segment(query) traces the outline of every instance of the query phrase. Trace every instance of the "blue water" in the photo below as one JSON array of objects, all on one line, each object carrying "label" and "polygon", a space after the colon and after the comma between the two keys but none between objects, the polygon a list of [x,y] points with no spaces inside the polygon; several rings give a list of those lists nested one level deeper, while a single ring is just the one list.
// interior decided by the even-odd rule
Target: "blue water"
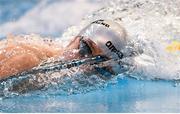
[{"label": "blue water", "polygon": [[119,78],[115,84],[110,84],[103,89],[96,90],[83,94],[79,94],[66,96],[58,95],[50,95],[35,94],[31,93],[31,95],[24,95],[11,98],[7,98],[0,101],[0,112],[180,112],[180,98],[179,100],[180,95],[180,91],[179,87],[174,87],[172,82],[166,81],[156,81],[138,80],[131,78]]},{"label": "blue water", "polygon": [[0,20],[0,24],[2,24],[9,21],[16,21],[25,13],[29,10],[33,8],[38,2],[37,0],[28,0],[24,1],[20,0],[16,0],[16,2],[12,2],[15,0],[1,0],[0,3],[0,18],[1,16]]},{"label": "blue water", "polygon": [[[150,80],[137,80],[126,76],[123,78],[117,78],[114,82],[109,82],[103,83],[106,85],[101,88],[94,89],[90,91],[82,93],[67,95],[60,94],[58,90],[51,90],[51,86],[48,90],[30,92],[26,94],[15,96],[6,97],[0,98],[0,112],[180,112],[180,86],[175,84],[173,80],[169,81],[161,80],[156,81]],[[15,2],[12,0],[0,0],[0,31],[0,36],[4,36],[4,32],[21,33],[28,33],[32,32],[30,27],[36,27],[32,29],[37,33],[42,33],[46,34],[44,29],[40,30],[39,26],[33,26],[38,23],[42,24],[43,29],[46,25],[46,23],[50,23],[53,25],[53,22],[44,20],[39,21],[35,24],[30,22],[25,15],[28,15],[30,11],[30,19],[31,15],[31,11],[40,3],[35,0],[29,0],[25,1],[19,0]],[[57,33],[61,34],[61,33],[66,27],[78,23],[72,23],[69,21],[64,24],[67,26],[61,26],[60,28],[56,28],[56,26],[47,26],[49,28],[54,27],[57,31],[53,31],[54,29],[47,31],[51,36]],[[89,7],[93,9],[93,5],[97,5],[96,0],[88,0],[86,4],[91,4]],[[19,28],[19,26],[24,24],[28,24],[30,26],[29,28],[25,26]],[[7,23],[12,22],[12,21],[16,23],[9,24],[15,28],[11,28]],[[80,17],[78,14],[76,16],[81,19],[84,16]],[[65,20],[73,17],[67,17],[66,19],[64,15]],[[53,2],[48,2],[48,4],[53,4]],[[36,18],[31,20],[38,20],[37,16]],[[63,4],[66,1],[61,0]],[[68,2],[76,3],[70,0]],[[59,1],[58,4],[62,4]],[[40,9],[44,9],[41,6]],[[48,5],[45,7],[50,7]],[[29,24],[24,22],[29,22]],[[21,31],[26,30],[28,31]]]}]

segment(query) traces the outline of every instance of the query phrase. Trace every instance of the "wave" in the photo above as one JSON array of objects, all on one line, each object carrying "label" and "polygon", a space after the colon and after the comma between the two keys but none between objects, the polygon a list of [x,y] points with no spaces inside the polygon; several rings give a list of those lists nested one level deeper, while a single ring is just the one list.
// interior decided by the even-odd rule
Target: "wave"
[{"label": "wave", "polygon": [[[79,24],[81,19],[85,15],[101,7],[101,3],[97,1],[89,0],[85,1],[81,0],[52,0],[54,1],[48,0],[40,0],[39,2],[35,4],[31,7],[32,2],[25,1],[26,5],[23,5],[24,1],[18,4],[15,3],[19,3],[17,1],[13,1],[8,4],[14,4],[16,5],[12,5],[11,9],[7,9],[10,7],[5,7],[8,11],[9,16],[10,15],[17,14],[22,15],[19,17],[18,15],[14,15],[13,19],[17,20],[15,21],[8,21],[3,14],[2,17],[3,18],[5,22],[1,24],[0,29],[0,38],[2,38],[11,33],[14,34],[32,34],[30,33],[40,34],[46,36],[50,36],[48,35],[55,36],[60,36],[64,30],[70,26]],[[21,8],[23,7],[29,7],[29,8],[25,13],[25,10]],[[21,9],[16,11],[16,7],[21,7],[18,9]]]},{"label": "wave", "polygon": [[[74,27],[70,28],[67,32],[64,33],[65,39],[71,37],[79,32],[79,30],[83,28],[86,24],[94,20],[99,19],[108,19],[113,20],[121,24],[126,30],[128,37],[134,45],[134,48],[138,47],[143,50],[143,54],[134,58],[129,58],[134,60],[134,66],[133,71],[128,74],[139,79],[155,79],[176,80],[180,80],[180,52],[167,52],[166,47],[173,41],[180,41],[180,24],[179,26],[180,18],[179,19],[180,11],[180,7],[179,9],[180,2],[175,0],[171,1],[159,0],[160,1],[152,0],[151,1],[145,0],[116,0],[110,1],[106,0],[106,5],[102,8],[85,17],[79,26]],[[127,58],[125,61],[128,62]]]},{"label": "wave", "polygon": [[[14,22],[7,22],[1,25],[0,29],[1,33],[0,36],[4,36],[10,32],[15,34],[24,33],[30,34],[31,33],[36,33],[44,35],[58,36],[58,39],[64,42],[64,46],[68,43],[71,38],[76,36],[82,28],[86,26],[90,22],[97,19],[108,19],[113,20],[117,22],[123,26],[126,30],[128,39],[134,44],[134,48],[142,49],[143,54],[132,58],[126,58],[121,61],[125,62],[133,65],[134,66],[124,73],[116,77],[130,76],[138,79],[153,79],[173,80],[177,81],[180,80],[180,52],[174,52],[172,53],[165,50],[168,44],[175,40],[179,41],[180,30],[179,32],[180,25],[178,24],[180,20],[179,16],[180,14],[180,10],[179,8],[180,2],[176,0],[169,1],[161,0],[158,1],[154,0],[149,1],[147,0],[116,0],[110,1],[106,0],[105,4],[101,9],[97,10],[92,13],[87,15],[87,11],[88,12],[93,9],[93,10],[101,6],[100,2],[92,1],[84,2],[80,0],[76,1],[59,1],[51,2],[47,0],[41,2],[32,9],[26,13],[18,20]],[[78,67],[69,71],[63,70],[60,74],[56,72],[52,73],[43,74],[41,77],[45,75],[51,75],[54,79],[44,81],[47,85],[48,89],[51,85],[53,87],[48,91],[54,91],[53,88],[61,92],[56,92],[57,94],[62,93],[66,94],[81,93],[89,91],[93,89],[104,87],[107,83],[96,75],[92,75],[88,76],[84,73]],[[11,87],[12,83],[16,83],[12,80],[5,82],[1,83],[0,89],[2,88],[4,94],[13,94],[5,90]],[[53,81],[57,76],[62,74],[66,75],[66,77]],[[74,10],[80,7],[81,10]],[[83,17],[81,21],[80,22],[80,17]],[[61,6],[68,6],[65,8]],[[70,12],[66,14],[63,12]],[[71,17],[78,17],[76,18],[69,18]],[[68,26],[72,26],[68,28]],[[62,36],[58,35],[62,34]]]}]

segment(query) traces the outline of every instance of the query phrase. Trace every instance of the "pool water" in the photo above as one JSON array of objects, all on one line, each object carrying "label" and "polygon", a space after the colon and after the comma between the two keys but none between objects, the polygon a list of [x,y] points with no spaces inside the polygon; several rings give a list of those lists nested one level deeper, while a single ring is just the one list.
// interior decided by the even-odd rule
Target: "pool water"
[{"label": "pool water", "polygon": [[131,78],[124,77],[126,78],[119,78],[116,83],[112,84],[108,84],[105,88],[92,91],[87,93],[81,94],[76,94],[67,96],[63,95],[56,95],[49,93],[48,95],[33,93],[0,100],[0,112],[180,112],[180,91],[179,86],[174,88],[174,83],[169,81],[164,81],[138,80]]},{"label": "pool water", "polygon": [[[61,88],[68,88],[68,81],[63,85],[57,85],[56,89],[50,87],[44,90],[32,91],[25,94],[15,95],[0,96],[0,112],[180,112],[180,72],[179,53],[171,54],[164,52],[164,46],[172,40],[178,40],[180,35],[179,28],[180,28],[178,15],[180,14],[178,8],[180,3],[176,0],[168,1],[164,2],[163,0],[155,1],[157,0],[112,0],[114,1],[104,0],[107,2],[92,0],[83,1],[81,0],[53,0],[55,1],[47,0],[39,0],[38,2],[34,0],[21,1],[7,0],[0,0],[0,40],[10,33],[15,34],[39,34],[43,36],[54,37],[60,38],[65,43],[70,42],[69,38],[74,37],[84,25],[87,21],[91,21],[99,18],[108,19],[121,20],[123,26],[127,29],[131,36],[140,47],[144,49],[146,56],[141,56],[135,59],[137,63],[137,69],[130,74],[126,74],[122,76],[117,76],[114,80],[103,81],[96,84],[95,81],[91,84],[93,89],[87,87],[88,91],[83,91],[87,88],[80,85],[77,90],[80,90],[74,93],[68,94],[61,93]],[[84,78],[82,74],[78,79]],[[88,80],[84,79],[82,82],[90,81]],[[71,84],[69,88],[74,88]]]}]

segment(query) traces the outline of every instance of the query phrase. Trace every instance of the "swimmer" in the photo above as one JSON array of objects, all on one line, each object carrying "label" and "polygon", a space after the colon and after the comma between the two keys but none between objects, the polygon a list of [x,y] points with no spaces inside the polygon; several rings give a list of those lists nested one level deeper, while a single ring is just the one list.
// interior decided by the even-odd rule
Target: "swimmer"
[{"label": "swimmer", "polygon": [[28,38],[21,36],[13,36],[11,35],[7,37],[8,38],[1,41],[0,40],[0,44],[5,46],[0,47],[0,81],[1,79],[5,79],[7,78],[28,70],[39,65],[40,64],[44,61],[49,59],[50,58],[56,58],[61,57],[67,60],[80,59],[88,57],[93,57],[98,55],[102,55],[105,56],[110,59],[121,59],[125,56],[124,55],[122,51],[124,47],[127,45],[127,41],[125,29],[117,23],[109,20],[98,20],[93,22],[82,30],[64,49],[61,45],[62,44],[57,44],[56,42],[51,39],[46,40],[42,38]]}]

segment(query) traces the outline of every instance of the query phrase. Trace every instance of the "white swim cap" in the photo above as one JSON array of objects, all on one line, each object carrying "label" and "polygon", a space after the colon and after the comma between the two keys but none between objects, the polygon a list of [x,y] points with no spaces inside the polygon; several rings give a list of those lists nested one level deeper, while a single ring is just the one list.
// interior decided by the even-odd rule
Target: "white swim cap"
[{"label": "white swim cap", "polygon": [[105,55],[111,58],[118,59],[122,59],[123,55],[124,54],[120,51],[123,49],[124,49],[127,43],[126,38],[126,33],[124,29],[116,22],[114,22],[110,20],[98,20],[93,22],[82,30],[79,34],[79,36],[81,36],[89,38],[99,46],[103,51]]}]

